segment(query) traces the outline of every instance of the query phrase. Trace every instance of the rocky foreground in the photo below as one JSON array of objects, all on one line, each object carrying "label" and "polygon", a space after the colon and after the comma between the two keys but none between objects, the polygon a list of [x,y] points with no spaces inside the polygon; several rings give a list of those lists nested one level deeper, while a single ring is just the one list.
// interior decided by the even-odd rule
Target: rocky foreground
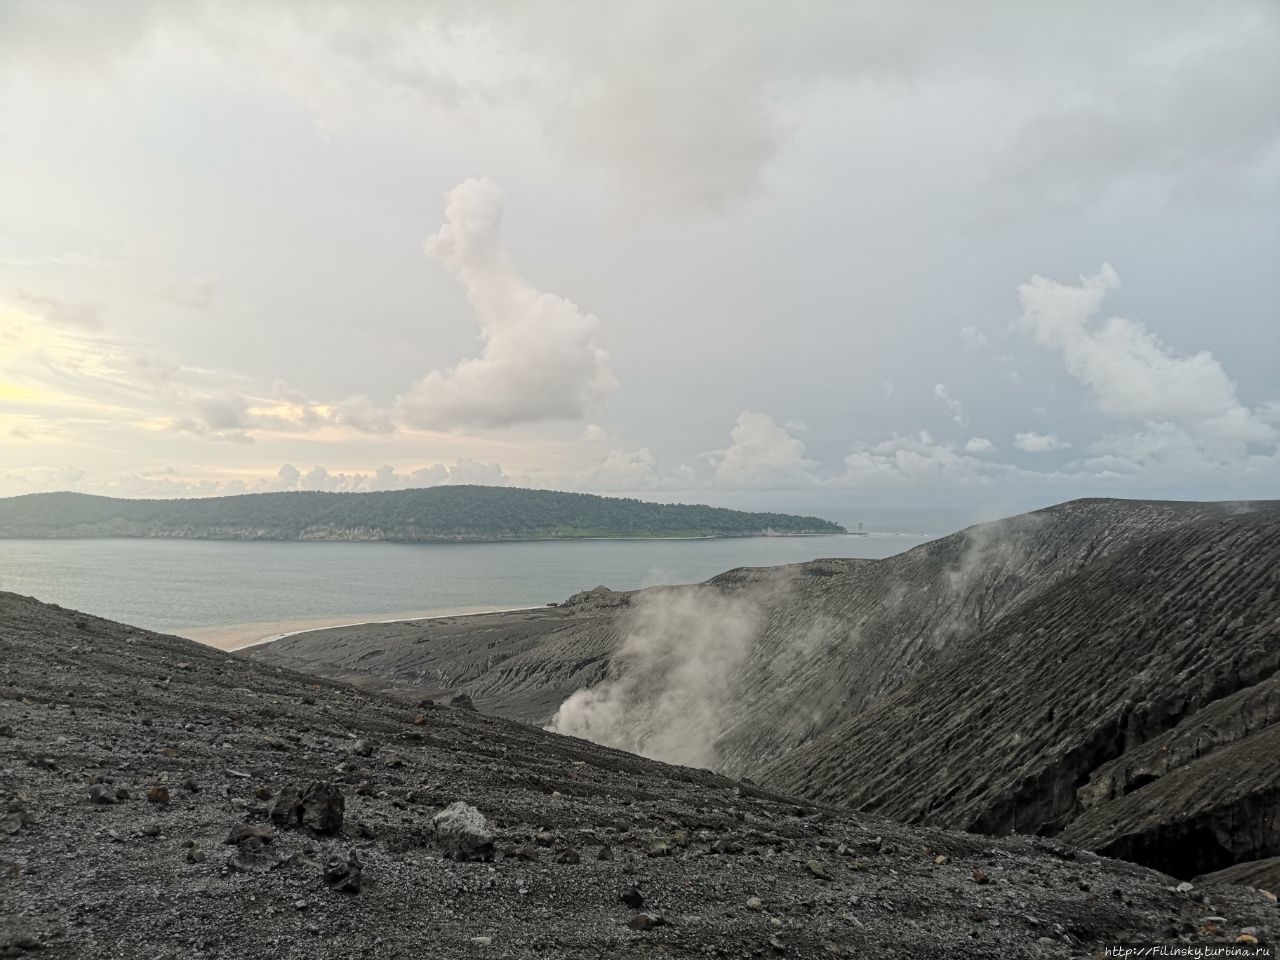
[{"label": "rocky foreground", "polygon": [[58,957],[481,957],[720,956],[1039,957],[1096,955],[1106,944],[1155,940],[1261,944],[1280,933],[1275,896],[1239,885],[1190,886],[1148,869],[1029,837],[996,839],[849,815],[696,770],[668,766],[474,712],[468,705],[410,704],[8,594],[0,594],[0,955]]}]

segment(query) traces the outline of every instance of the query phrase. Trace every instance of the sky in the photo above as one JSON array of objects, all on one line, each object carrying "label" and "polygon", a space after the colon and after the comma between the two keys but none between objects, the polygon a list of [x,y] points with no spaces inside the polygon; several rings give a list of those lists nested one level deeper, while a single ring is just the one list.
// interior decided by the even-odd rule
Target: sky
[{"label": "sky", "polygon": [[63,489],[127,496],[193,496],[289,489],[370,490],[453,483],[509,484],[756,507],[1041,505],[1078,496],[1243,499],[1280,493],[1280,7],[1271,0],[1044,4],[982,2],[534,2],[1,0],[0,42],[0,496]]}]

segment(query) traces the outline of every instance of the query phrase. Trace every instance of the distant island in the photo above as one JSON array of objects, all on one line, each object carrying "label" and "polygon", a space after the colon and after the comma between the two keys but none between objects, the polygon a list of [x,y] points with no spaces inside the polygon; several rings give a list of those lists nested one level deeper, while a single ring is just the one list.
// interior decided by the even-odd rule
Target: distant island
[{"label": "distant island", "polygon": [[844,534],[843,526],[816,517],[741,511],[698,505],[652,503],[635,499],[517,488],[461,485],[371,493],[287,492],[186,499],[125,499],[66,492],[32,494],[0,499],[0,538],[82,538],[113,537],[239,540],[448,541],[493,541],[607,538],[691,538]]}]

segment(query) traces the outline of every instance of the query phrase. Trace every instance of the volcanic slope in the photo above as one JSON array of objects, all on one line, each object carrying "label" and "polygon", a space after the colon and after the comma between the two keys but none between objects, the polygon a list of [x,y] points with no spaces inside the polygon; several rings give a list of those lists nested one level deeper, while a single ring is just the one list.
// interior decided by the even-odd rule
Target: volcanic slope
[{"label": "volcanic slope", "polygon": [[1055,583],[986,629],[954,645],[946,658],[764,771],[763,782],[819,800],[912,821],[986,832],[1054,835],[1108,854],[1138,860],[1184,877],[1280,855],[1280,503],[1267,502],[1224,515],[1212,513],[1137,540]]},{"label": "volcanic slope", "polygon": [[[604,741],[669,760],[661,744],[687,736],[690,711],[698,712],[707,749],[696,762],[733,776],[751,776],[895,690],[929,665],[943,661],[957,644],[984,632],[1063,578],[1157,533],[1232,513],[1232,505],[1094,499],[1077,501],[964,530],[885,560],[826,560],[775,568],[745,568],[727,572],[701,585],[620,593],[598,590],[579,595],[560,608],[397,624],[374,624],[302,634],[250,650],[252,657],[305,671],[386,687],[464,690],[488,711],[544,724],[575,690],[613,681],[627,739],[607,731]],[[671,713],[671,729],[645,730],[661,713],[653,709],[657,697],[669,699],[686,664],[680,651],[696,651],[708,642],[707,626],[730,619],[742,627],[738,645],[714,663],[714,680]],[[656,631],[672,639],[672,656],[637,656],[637,641]],[[568,731],[597,736],[597,731],[569,727]],[[639,673],[645,683],[629,683]]]},{"label": "volcanic slope", "polygon": [[[852,816],[794,801],[699,770],[675,768],[463,709],[406,704],[10,594],[0,594],[0,767],[3,777],[0,889],[0,952],[7,956],[80,957],[494,957],[707,956],[1064,957],[1096,952],[1106,944],[1176,937],[1226,943],[1250,927],[1263,942],[1278,931],[1275,899],[1239,885],[1180,892],[1155,871],[1024,837],[993,839]],[[472,805],[467,847],[432,820],[458,801]],[[304,786],[307,805],[296,816],[291,784]]]}]

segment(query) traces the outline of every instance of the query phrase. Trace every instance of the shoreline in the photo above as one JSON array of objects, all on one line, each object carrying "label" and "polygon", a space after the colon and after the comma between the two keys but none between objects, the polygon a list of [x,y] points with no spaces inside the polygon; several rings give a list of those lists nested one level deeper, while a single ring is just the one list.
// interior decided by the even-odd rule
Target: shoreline
[{"label": "shoreline", "polygon": [[240,643],[234,646],[223,646],[190,637],[188,639],[231,652],[237,652],[275,642],[296,635],[335,629],[402,623],[425,622],[467,616],[480,616],[503,613],[524,612],[546,609],[544,606],[519,606],[517,607],[491,608],[438,613],[420,616],[396,617],[319,625],[300,628],[270,635],[263,638]]}]

